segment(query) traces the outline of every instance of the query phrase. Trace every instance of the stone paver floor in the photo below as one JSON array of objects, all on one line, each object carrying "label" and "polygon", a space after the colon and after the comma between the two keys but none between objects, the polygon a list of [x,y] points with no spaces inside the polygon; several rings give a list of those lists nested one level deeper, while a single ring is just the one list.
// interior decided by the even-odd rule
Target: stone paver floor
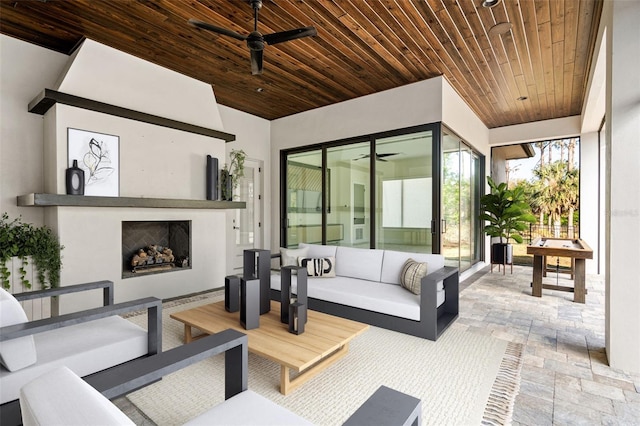
[{"label": "stone paver floor", "polygon": [[[640,376],[609,368],[605,352],[605,285],[603,276],[588,275],[586,304],[573,303],[573,293],[543,290],[543,298],[531,297],[532,267],[514,266],[512,274],[493,271],[480,276],[472,284],[464,283],[460,295],[460,318],[451,326],[473,332],[492,335],[497,338],[524,344],[524,361],[520,391],[515,403],[513,425],[574,425],[579,424],[640,425]],[[560,274],[559,285],[572,285],[567,276]],[[549,274],[544,283],[556,283],[556,274]]]}]

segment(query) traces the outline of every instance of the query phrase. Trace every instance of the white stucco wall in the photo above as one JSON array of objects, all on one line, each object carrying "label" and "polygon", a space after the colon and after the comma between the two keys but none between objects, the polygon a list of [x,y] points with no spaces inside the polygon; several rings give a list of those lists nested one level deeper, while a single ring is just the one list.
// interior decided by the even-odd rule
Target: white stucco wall
[{"label": "white stucco wall", "polygon": [[581,120],[580,116],[571,116],[569,117],[547,120],[495,128],[489,130],[489,145],[494,146],[507,145],[527,142],[557,139],[578,136],[581,132]]},{"label": "white stucco wall", "polygon": [[68,59],[66,55],[55,52],[0,34],[0,212],[6,212],[13,218],[22,215],[25,222],[42,225],[44,218],[43,209],[21,209],[16,206],[16,196],[23,194],[41,191],[43,183],[43,117],[27,112],[27,105],[43,88],[53,86]]},{"label": "white stucco wall", "polygon": [[602,246],[604,242],[600,241],[599,230],[599,225],[600,216],[599,211],[600,203],[605,201],[600,199],[599,194],[599,153],[598,132],[580,134],[580,192],[579,196],[580,208],[580,238],[586,242],[593,250],[593,260],[586,260],[586,272],[589,274],[599,274],[599,262],[602,255],[603,255]]},{"label": "white stucco wall", "polygon": [[117,50],[86,38],[83,43],[73,55],[69,64],[56,89],[61,92],[158,116],[217,130],[224,130],[213,91],[210,85]]}]

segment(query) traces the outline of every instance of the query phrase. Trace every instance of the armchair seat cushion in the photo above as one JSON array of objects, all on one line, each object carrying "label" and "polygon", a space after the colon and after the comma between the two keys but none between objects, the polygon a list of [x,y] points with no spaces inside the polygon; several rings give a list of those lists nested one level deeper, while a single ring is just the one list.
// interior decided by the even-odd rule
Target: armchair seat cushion
[{"label": "armchair seat cushion", "polygon": [[145,355],[147,354],[148,343],[146,330],[117,315],[105,318],[40,333],[33,335],[37,354],[37,363],[14,372],[10,372],[4,368],[0,369],[0,404],[18,399],[20,388],[27,383],[44,374],[61,366],[66,366],[79,376],[85,376]]},{"label": "armchair seat cushion", "polygon": [[249,425],[256,426],[264,425],[295,426],[311,425],[312,423],[254,392],[250,390],[245,390],[222,403],[213,407],[185,424],[189,426],[208,426],[212,425],[237,426]]}]

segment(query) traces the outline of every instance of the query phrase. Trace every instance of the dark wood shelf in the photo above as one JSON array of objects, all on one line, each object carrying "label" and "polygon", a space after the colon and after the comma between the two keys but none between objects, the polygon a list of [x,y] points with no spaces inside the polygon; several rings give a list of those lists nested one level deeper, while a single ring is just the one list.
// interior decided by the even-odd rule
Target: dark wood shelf
[{"label": "dark wood shelf", "polygon": [[23,207],[73,206],[74,207],[117,207],[140,208],[163,208],[186,209],[242,209],[246,208],[246,202],[226,201],[194,200],[178,199],[146,198],[122,197],[108,197],[58,194],[32,193],[17,197],[17,205]]},{"label": "dark wood shelf", "polygon": [[58,103],[134,120],[202,135],[224,140],[226,142],[230,142],[235,140],[235,135],[224,132],[154,115],[109,104],[56,91],[49,89],[44,89],[38,96],[29,103],[28,110],[33,113],[43,115],[54,105]]}]

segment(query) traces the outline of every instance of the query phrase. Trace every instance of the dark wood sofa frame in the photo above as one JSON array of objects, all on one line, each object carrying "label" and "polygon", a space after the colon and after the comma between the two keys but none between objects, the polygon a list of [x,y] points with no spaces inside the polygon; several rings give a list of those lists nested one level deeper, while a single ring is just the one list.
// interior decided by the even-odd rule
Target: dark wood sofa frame
[{"label": "dark wood sofa frame", "polygon": [[[31,300],[46,297],[51,297],[91,290],[103,289],[103,306],[96,308],[5,327],[0,328],[0,341],[5,341],[77,324],[140,310],[147,310],[148,332],[148,351],[146,357],[155,355],[162,351],[162,301],[154,297],[150,297],[122,303],[114,304],[114,282],[105,280],[30,292],[14,294],[13,296],[19,301]],[[7,425],[21,424],[21,417],[19,400],[13,400],[0,405],[0,424]]]},{"label": "dark wood sofa frame", "polygon": [[[457,268],[451,267],[444,267],[425,276],[421,281],[420,308],[420,321],[408,319],[323,300],[314,298],[308,296],[308,308],[317,311],[369,324],[375,326],[423,338],[434,341],[457,319],[459,310],[459,273]],[[437,301],[437,289],[439,281],[443,281],[445,294],[445,301],[440,307],[436,307]],[[270,296],[272,300],[280,301],[280,290],[271,289]]]}]

